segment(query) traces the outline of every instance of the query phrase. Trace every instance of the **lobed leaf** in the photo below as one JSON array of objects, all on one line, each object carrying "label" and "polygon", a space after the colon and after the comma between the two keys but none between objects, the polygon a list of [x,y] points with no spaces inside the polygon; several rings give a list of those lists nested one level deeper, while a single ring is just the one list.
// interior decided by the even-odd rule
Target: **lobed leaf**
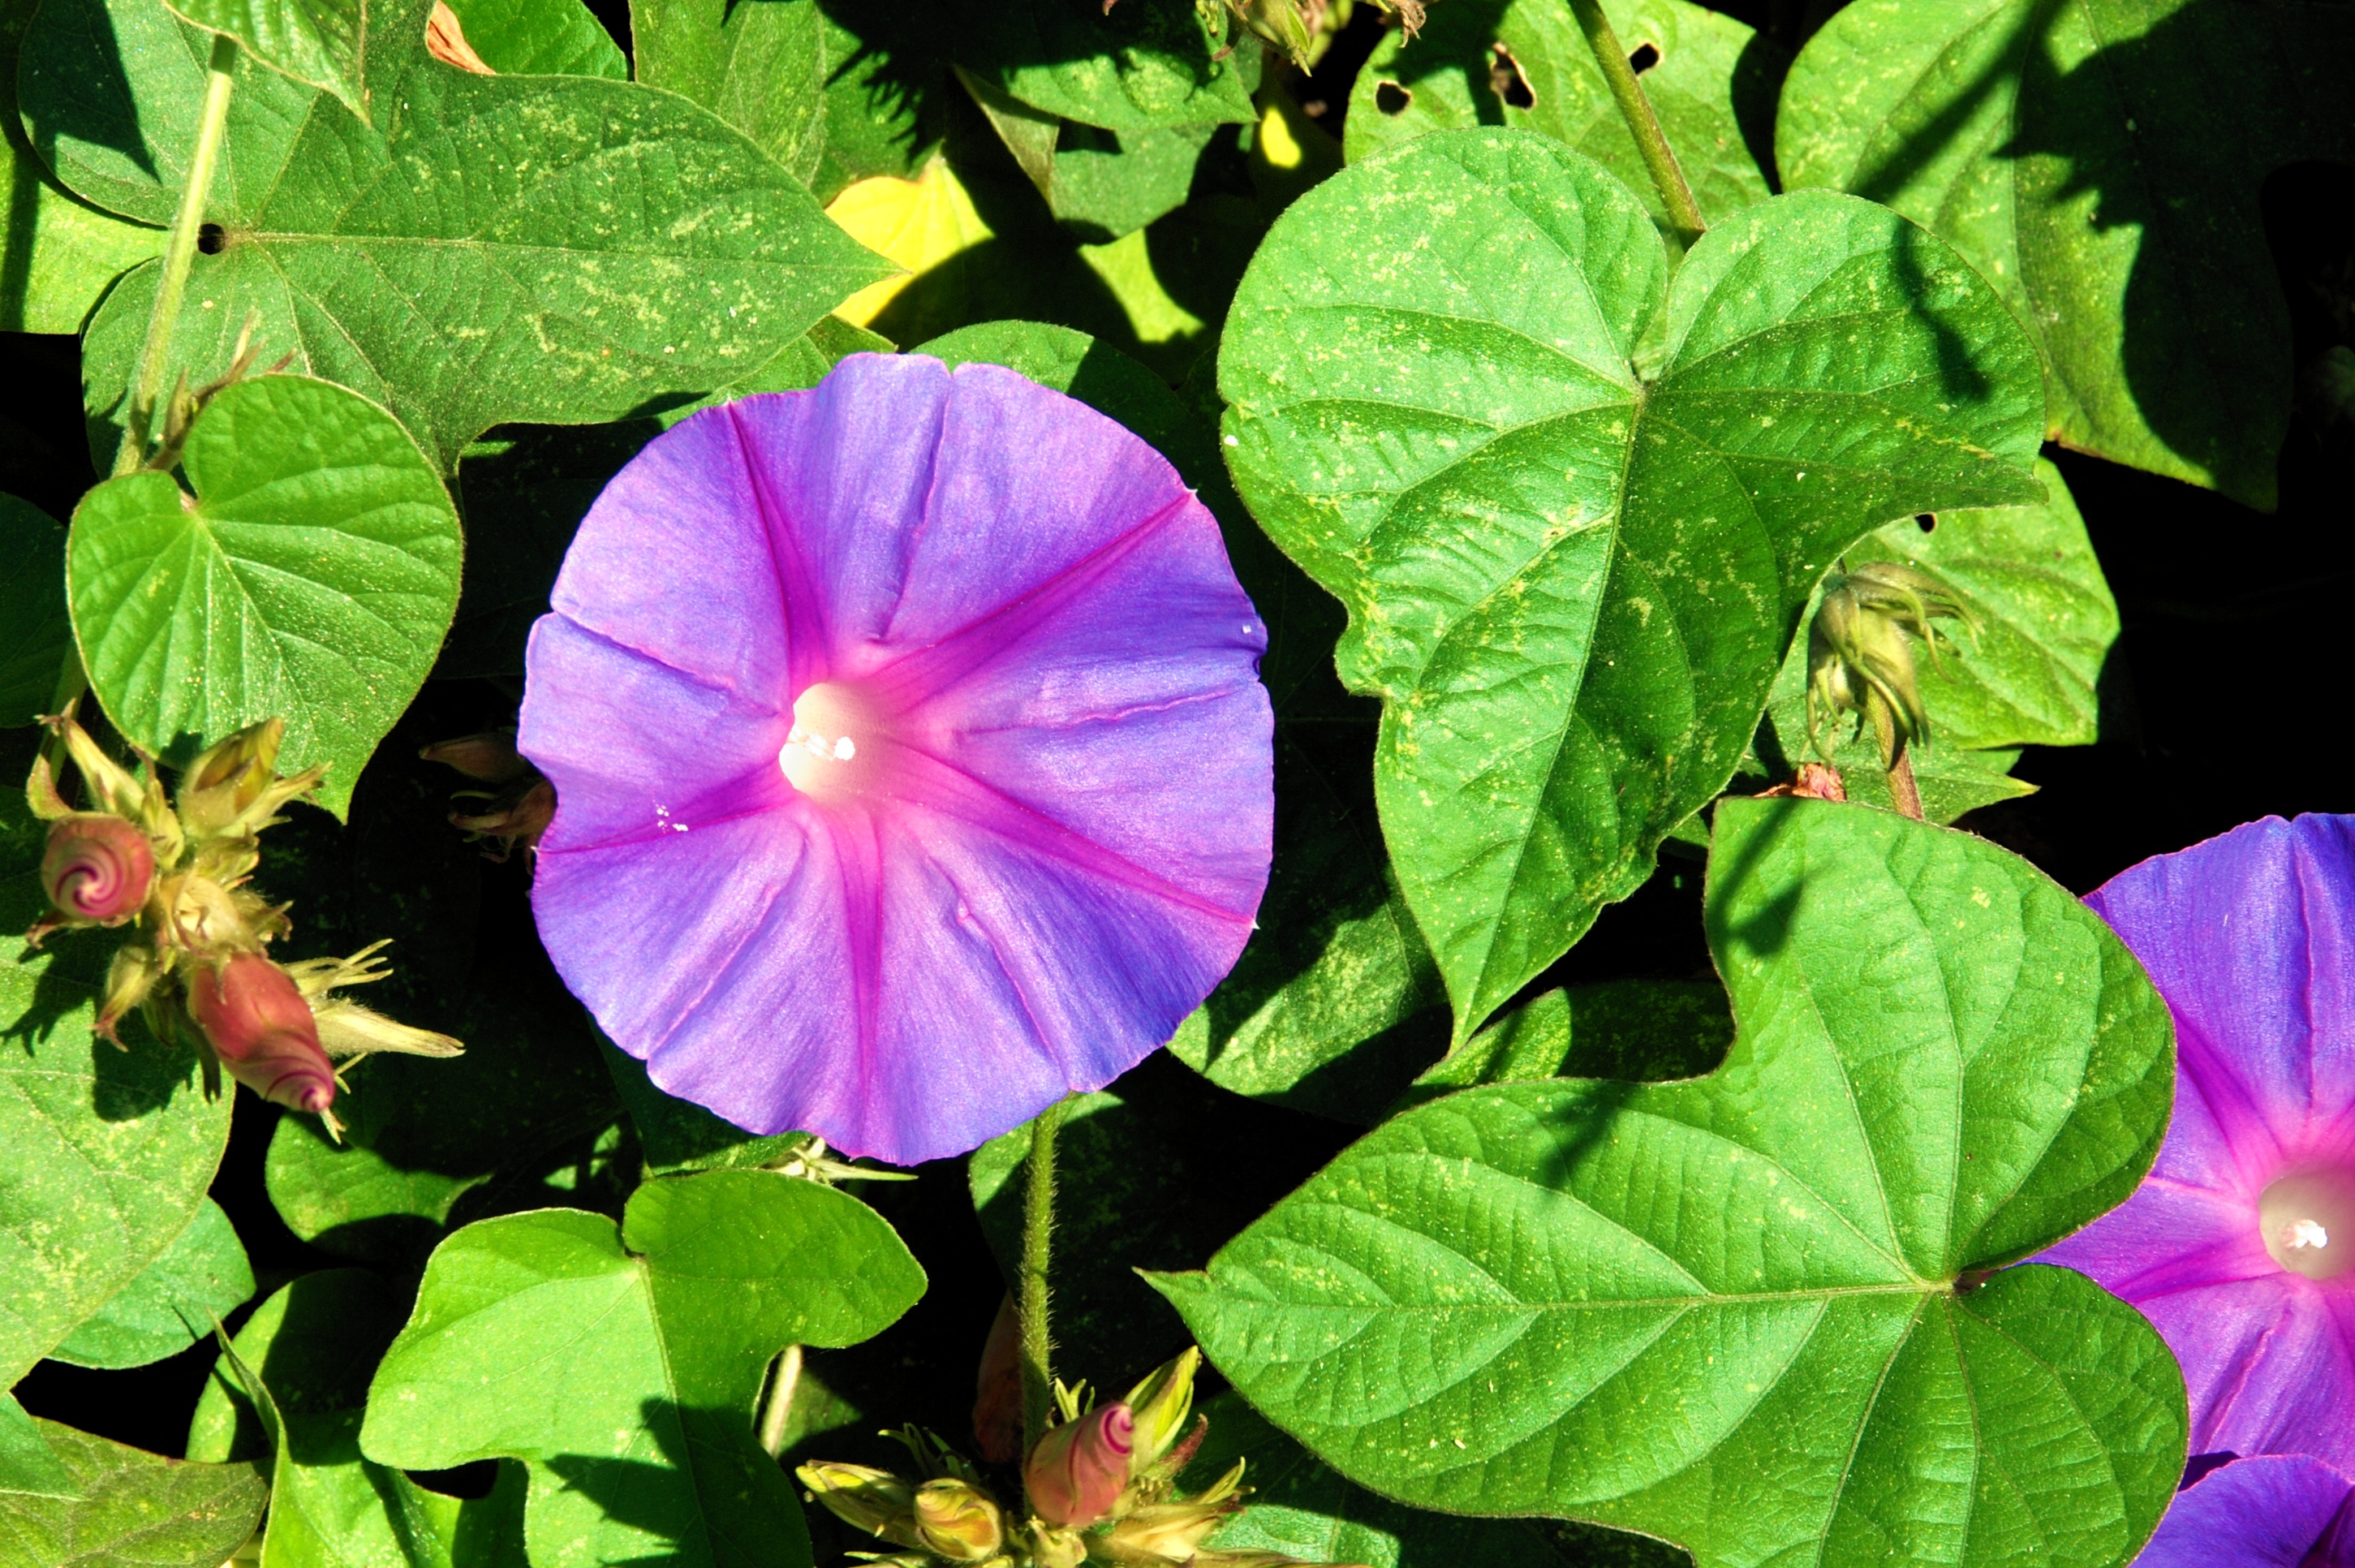
[{"label": "lobed leaf", "polygon": [[1852,805],[1727,799],[1717,809],[1706,922],[1740,1030],[1723,1066],[1708,1078],[1654,1086],[1574,1080],[1476,1088],[1406,1113],[1369,1136],[1193,1275],[1158,1279],[1211,1358],[1253,1404],[1350,1479],[1408,1502],[1457,1513],[1561,1515],[1646,1532],[1684,1544],[1703,1567],[1775,1561],[2124,1563],[2150,1532],[2179,1477],[2187,1424],[2181,1381],[2162,1341],[2134,1311],[2067,1270],[2012,1264],[2088,1221],[2134,1189],[2166,1132],[2174,1071],[2165,1004],[2102,921],[2025,863],[1981,840]]},{"label": "lobed leaf", "polygon": [[1993,291],[1933,236],[1881,208],[1817,193],[1774,198],[1710,229],[1670,279],[1644,208],[1599,165],[1529,131],[1432,133],[1326,182],[1280,219],[1242,282],[1220,357],[1225,443],[1237,486],[1272,539],[1351,611],[1337,659],[1345,685],[1385,699],[1375,776],[1382,822],[1404,892],[1448,986],[1460,1040],[1648,875],[1659,840],[1723,788],[1746,747],[1807,597],[1826,566],[1871,525],[1940,507],[2028,503],[2041,406],[2031,347]]},{"label": "lobed leaf", "polygon": [[474,1223],[442,1243],[429,1262],[413,1314],[374,1375],[360,1448],[379,1465],[440,1468],[493,1456],[526,1459],[532,1468],[525,1532],[533,1562],[613,1562],[655,1554],[682,1564],[808,1564],[806,1532],[787,1478],[752,1441],[751,1413],[768,1360],[787,1344],[845,1346],[880,1332],[922,1294],[924,1275],[888,1225],[857,1200],[813,1182],[762,1171],[723,1170],[647,1181],[632,1195],[623,1224],[577,1211],[546,1210]]}]

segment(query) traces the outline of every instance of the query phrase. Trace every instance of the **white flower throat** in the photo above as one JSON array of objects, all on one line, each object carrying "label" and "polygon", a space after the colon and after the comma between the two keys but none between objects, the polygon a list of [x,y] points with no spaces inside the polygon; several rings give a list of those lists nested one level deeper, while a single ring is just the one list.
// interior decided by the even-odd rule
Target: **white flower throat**
[{"label": "white flower throat", "polygon": [[878,727],[875,716],[855,690],[841,683],[822,682],[806,688],[794,704],[792,726],[778,756],[779,767],[796,790],[822,800],[863,793],[873,761],[872,742]]},{"label": "white flower throat", "polygon": [[2269,1256],[2285,1270],[2318,1282],[2335,1279],[2355,1268],[2355,1171],[2307,1170],[2280,1178],[2264,1189],[2258,1204],[2261,1236]]}]

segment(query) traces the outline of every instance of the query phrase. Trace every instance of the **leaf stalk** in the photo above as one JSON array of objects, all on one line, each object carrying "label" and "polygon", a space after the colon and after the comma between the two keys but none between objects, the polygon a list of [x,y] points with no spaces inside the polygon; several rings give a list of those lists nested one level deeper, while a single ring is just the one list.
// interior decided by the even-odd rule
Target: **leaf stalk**
[{"label": "leaf stalk", "polygon": [[167,358],[184,301],[225,132],[239,50],[237,40],[226,34],[215,34],[208,69],[207,89],[182,195],[163,260],[163,269],[146,335],[129,390],[123,437],[112,469],[116,477],[135,471],[144,460]]},{"label": "leaf stalk", "polygon": [[1625,48],[1599,0],[1571,0],[1571,6],[1625,119],[1682,244],[1688,248],[1702,235],[1705,226],[1689,183]]}]

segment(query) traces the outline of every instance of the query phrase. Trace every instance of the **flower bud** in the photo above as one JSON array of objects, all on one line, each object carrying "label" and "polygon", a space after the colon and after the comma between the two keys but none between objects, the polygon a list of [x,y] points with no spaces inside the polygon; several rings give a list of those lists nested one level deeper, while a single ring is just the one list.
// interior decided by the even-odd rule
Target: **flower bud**
[{"label": "flower bud", "polygon": [[144,942],[134,940],[119,946],[111,962],[93,1032],[122,1049],[117,1030],[121,1019],[144,1001],[170,965],[167,955]]},{"label": "flower bud", "polygon": [[954,1563],[982,1563],[998,1554],[1005,1539],[1003,1514],[997,1503],[975,1486],[956,1477],[942,1477],[928,1482],[915,1492],[912,1506],[921,1543],[940,1557]]},{"label": "flower bud", "polygon": [[272,823],[278,807],[315,789],[325,774],[324,764],[282,779],[274,770],[283,734],[283,720],[272,718],[243,729],[200,754],[182,775],[177,795],[178,814],[189,835],[200,840],[209,837],[249,837]]},{"label": "flower bud", "polygon": [[850,1526],[903,1546],[922,1546],[913,1509],[914,1491],[906,1481],[885,1471],[858,1465],[814,1461],[798,1467],[795,1474],[819,1503]]},{"label": "flower bud", "polygon": [[1103,1407],[1050,1430],[1033,1450],[1026,1468],[1026,1483],[1033,1511],[1052,1525],[1083,1530],[1111,1512],[1128,1485],[1135,1427],[1132,1413],[1124,1403]]},{"label": "flower bud", "polygon": [[187,984],[187,1008],[213,1051],[232,1076],[267,1100],[306,1113],[326,1113],[336,1097],[336,1083],[308,1004],[291,976],[259,953],[237,953],[218,967],[197,965]]},{"label": "flower bud", "polygon": [[460,20],[443,0],[435,0],[429,17],[425,37],[427,53],[442,62],[475,74],[493,75],[496,73],[465,40]]},{"label": "flower bud", "polygon": [[1902,741],[1928,739],[1928,720],[1919,694],[1911,639],[1921,639],[1937,663],[1942,641],[1933,624],[1937,617],[1955,619],[1975,633],[1977,617],[1938,579],[1922,570],[1878,560],[1830,575],[1809,634],[1807,706],[1810,740],[1820,748],[1818,729],[1824,714],[1854,713],[1870,718],[1881,741],[1883,766],[1892,766]]},{"label": "flower bud", "polygon": [[418,755],[423,760],[445,763],[470,778],[492,784],[505,784],[531,772],[531,766],[517,750],[515,733],[509,730],[476,733],[439,742],[422,748]]},{"label": "flower bud", "polygon": [[1200,1363],[1200,1350],[1192,1347],[1146,1377],[1121,1402],[1131,1411],[1135,1424],[1135,1443],[1131,1458],[1132,1475],[1140,1475],[1167,1455],[1184,1435],[1192,1408],[1195,1379]]},{"label": "flower bud", "polygon": [[994,1465],[1011,1465],[1019,1455],[1022,1433],[1023,1403],[1018,1318],[1014,1297],[1010,1292],[1005,1296],[983,1350],[976,1375],[976,1393],[972,1418],[975,1444],[983,1461]]},{"label": "flower bud", "polygon": [[144,907],[154,880],[155,860],[153,846],[144,832],[120,816],[103,813],[76,813],[55,821],[50,829],[41,869],[44,888],[58,912],[72,921],[113,925],[133,917]]}]

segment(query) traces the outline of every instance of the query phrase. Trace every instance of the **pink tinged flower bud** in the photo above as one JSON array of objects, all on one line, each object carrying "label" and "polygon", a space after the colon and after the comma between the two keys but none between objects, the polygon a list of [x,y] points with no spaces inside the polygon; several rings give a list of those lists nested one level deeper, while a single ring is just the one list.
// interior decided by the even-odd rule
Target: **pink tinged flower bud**
[{"label": "pink tinged flower bud", "polygon": [[1002,1510],[995,1500],[969,1482],[951,1477],[931,1480],[916,1491],[912,1505],[920,1538],[924,1548],[952,1563],[985,1563],[997,1555],[1006,1540]]},{"label": "pink tinged flower bud", "polygon": [[1083,1530],[1111,1512],[1128,1485],[1135,1426],[1128,1405],[1118,1403],[1103,1407],[1050,1430],[1033,1450],[1026,1470],[1026,1484],[1034,1512],[1052,1525]]},{"label": "pink tinged flower bud", "polygon": [[123,818],[104,813],[76,813],[52,824],[41,868],[45,890],[58,912],[70,920],[114,925],[135,915],[146,901],[155,871],[154,848],[144,833]]},{"label": "pink tinged flower bud", "polygon": [[976,1394],[972,1418],[975,1445],[985,1463],[1009,1466],[1019,1456],[1022,1433],[1023,1403],[1018,1318],[1013,1296],[1009,1292],[1003,1299],[982,1353],[976,1375]]},{"label": "pink tinged flower bud", "polygon": [[306,1113],[326,1113],[336,1097],[336,1084],[310,1008],[292,977],[260,954],[239,953],[218,969],[197,965],[188,983],[187,1010],[230,1075],[267,1100]]}]

